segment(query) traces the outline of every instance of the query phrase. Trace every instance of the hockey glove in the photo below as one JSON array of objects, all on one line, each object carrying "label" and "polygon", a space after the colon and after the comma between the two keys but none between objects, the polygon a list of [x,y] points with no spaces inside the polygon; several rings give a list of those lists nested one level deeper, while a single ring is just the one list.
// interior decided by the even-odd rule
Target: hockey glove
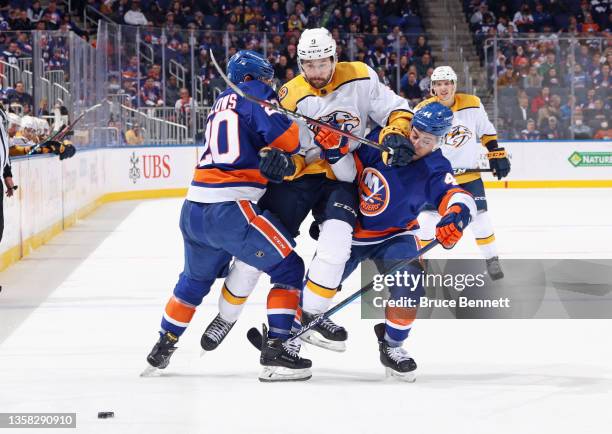
[{"label": "hockey glove", "polygon": [[285,176],[290,176],[294,174],[296,167],[290,155],[287,154],[277,148],[265,147],[259,151],[260,160],[259,163],[259,168],[262,175],[271,182],[276,183],[281,183]]},{"label": "hockey glove", "polygon": [[398,131],[398,132],[392,132],[385,134],[380,144],[391,149],[392,153],[385,151],[382,152],[382,160],[384,164],[388,166],[399,167],[405,166],[411,162],[416,152],[412,142]]},{"label": "hockey glove", "polygon": [[510,162],[507,156],[507,153],[504,148],[498,148],[486,154],[489,160],[489,164],[494,176],[497,176],[498,180],[500,180],[508,175],[510,171]]},{"label": "hockey glove", "polygon": [[[337,162],[349,152],[348,138],[345,137],[331,130],[323,128],[320,128],[314,139],[316,145],[321,149],[320,158],[326,160],[331,164],[333,164]],[[335,121],[329,124],[335,128],[344,129],[344,126],[340,126]]]},{"label": "hockey glove", "polygon": [[463,231],[469,223],[471,218],[469,209],[466,205],[459,203],[455,203],[449,207],[444,215],[437,225],[436,228],[436,238],[445,249],[452,249],[463,235]]}]

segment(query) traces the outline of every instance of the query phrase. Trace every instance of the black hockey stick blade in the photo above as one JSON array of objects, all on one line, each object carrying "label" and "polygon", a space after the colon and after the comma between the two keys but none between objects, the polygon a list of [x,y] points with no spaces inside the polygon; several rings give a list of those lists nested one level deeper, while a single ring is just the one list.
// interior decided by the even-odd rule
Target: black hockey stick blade
[{"label": "black hockey stick blade", "polygon": [[263,335],[262,335],[260,330],[254,327],[251,327],[247,332],[247,338],[252,345],[258,350],[261,351],[263,343]]},{"label": "black hockey stick blade", "polygon": [[237,85],[230,81],[217,62],[212,49],[209,52],[212,62],[220,76],[233,91],[240,96],[250,101],[265,107],[270,108],[290,118],[332,131],[351,140],[361,143],[381,151],[385,151],[393,155],[392,149],[371,140],[354,135],[349,132],[332,126],[326,123],[296,112],[286,109],[281,106],[245,93]]}]

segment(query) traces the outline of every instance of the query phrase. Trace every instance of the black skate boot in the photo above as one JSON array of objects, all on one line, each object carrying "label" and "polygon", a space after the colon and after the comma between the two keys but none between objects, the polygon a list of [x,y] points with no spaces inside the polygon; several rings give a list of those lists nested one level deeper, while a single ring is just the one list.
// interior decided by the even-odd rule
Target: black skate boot
[{"label": "black skate boot", "polygon": [[299,357],[300,343],[299,338],[291,341],[267,337],[267,329],[265,325],[263,327],[263,336],[266,336],[263,345],[260,358],[260,364],[264,366],[258,380],[264,382],[287,381],[304,381],[310,379],[312,375],[309,368],[312,366],[311,360]]},{"label": "black skate boot", "polygon": [[165,369],[168,365],[172,355],[177,348],[175,345],[178,341],[178,337],[172,333],[167,332],[161,336],[147,357],[147,361],[150,366],[145,369],[141,376],[148,376],[154,373],[158,369]]},{"label": "black skate boot", "polygon": [[206,329],[201,338],[201,345],[203,352],[214,350],[222,342],[236,322],[231,323],[225,320],[218,314]]},{"label": "black skate boot", "polygon": [[[343,352],[346,350],[346,346],[345,342],[348,336],[347,332],[345,328],[336,324],[330,318],[325,318],[315,327],[308,332],[301,336],[301,338],[304,342],[327,349],[338,352]],[[303,326],[305,326],[315,319],[316,315],[303,311],[301,321]]]},{"label": "black skate boot", "polygon": [[493,258],[486,259],[486,263],[487,271],[489,275],[492,280],[498,280],[503,278],[504,274],[499,262],[499,258],[497,256],[491,257]]},{"label": "black skate boot", "polygon": [[381,363],[385,366],[387,377],[395,377],[403,381],[412,382],[416,381],[416,373],[417,365],[413,358],[401,347],[392,347],[384,340],[385,330],[385,323],[380,323],[375,325],[374,330],[378,340],[379,345],[380,359]]}]

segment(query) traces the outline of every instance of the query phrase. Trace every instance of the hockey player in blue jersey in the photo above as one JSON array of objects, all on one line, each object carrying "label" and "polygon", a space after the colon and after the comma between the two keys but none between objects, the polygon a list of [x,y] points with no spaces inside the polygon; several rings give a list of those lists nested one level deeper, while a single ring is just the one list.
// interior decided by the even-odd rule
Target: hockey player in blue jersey
[{"label": "hockey player in blue jersey", "polygon": [[[185,263],[161,321],[160,337],[147,358],[150,367],[143,374],[166,368],[180,338],[215,279],[227,276],[231,260],[236,257],[244,264],[267,273],[273,285],[267,299],[269,331],[262,349],[260,361],[264,367],[260,377],[261,381],[304,380],[310,378],[310,360],[300,358],[294,344],[287,341],[293,320],[296,315],[305,268],[302,259],[294,252],[295,242],[286,230],[271,213],[259,209],[255,202],[264,194],[268,180],[278,182],[295,170],[291,157],[299,148],[298,126],[285,116],[244,99],[229,89],[219,95],[207,119],[204,151],[182,208],[180,226],[184,241]],[[276,100],[276,94],[269,85],[273,75],[273,69],[269,62],[258,53],[244,50],[232,56],[227,65],[228,77],[246,93],[267,100]],[[222,291],[235,300],[241,297],[239,282],[226,281]]]},{"label": "hockey player in blue jersey", "polygon": [[[445,248],[452,248],[462,236],[463,230],[476,214],[476,205],[471,195],[457,186],[450,163],[442,154],[439,148],[443,138],[451,128],[453,116],[451,110],[438,103],[433,103],[415,113],[412,123],[409,147],[404,144],[390,147],[395,151],[391,155],[362,145],[354,154],[359,188],[360,213],[354,235],[351,256],[345,267],[343,279],[349,276],[363,260],[373,260],[380,274],[399,261],[413,257],[420,247],[413,232],[418,228],[417,215],[424,204],[431,203],[436,205],[442,217],[436,228],[436,237]],[[388,374],[409,381],[414,381],[416,366],[414,359],[401,347],[407,337],[416,314],[416,308],[387,306],[385,313],[385,323],[375,325],[375,332],[379,343],[380,359]],[[423,285],[419,283],[412,288],[394,285],[389,287],[391,300],[409,299],[418,300],[424,293]],[[422,271],[419,263],[407,263],[399,272],[420,275]],[[375,129],[368,137],[375,141],[380,129]]]}]

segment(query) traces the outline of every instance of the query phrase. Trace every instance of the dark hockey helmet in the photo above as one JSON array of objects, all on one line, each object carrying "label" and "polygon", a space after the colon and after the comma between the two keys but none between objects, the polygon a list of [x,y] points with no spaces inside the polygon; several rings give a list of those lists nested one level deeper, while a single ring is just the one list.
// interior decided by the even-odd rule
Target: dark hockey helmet
[{"label": "dark hockey helmet", "polygon": [[260,54],[250,50],[241,50],[232,56],[228,62],[227,67],[227,74],[229,79],[235,84],[243,82],[248,75],[252,78],[263,81],[267,81],[272,79],[274,75],[274,71],[272,66],[269,61]]}]

